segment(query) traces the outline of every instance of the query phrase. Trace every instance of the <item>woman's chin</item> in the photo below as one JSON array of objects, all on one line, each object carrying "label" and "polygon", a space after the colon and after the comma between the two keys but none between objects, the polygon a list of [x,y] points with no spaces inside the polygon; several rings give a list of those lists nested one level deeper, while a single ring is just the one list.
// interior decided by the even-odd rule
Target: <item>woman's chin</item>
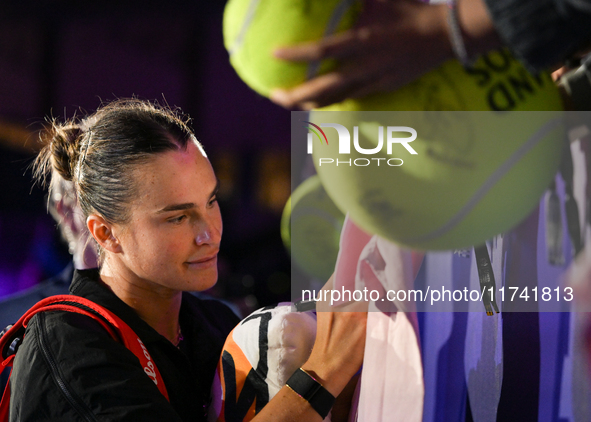
[{"label": "woman's chin", "polygon": [[207,271],[203,271],[197,276],[191,278],[189,285],[188,291],[204,291],[209,289],[213,287],[217,283],[218,275],[217,270],[217,266]]}]

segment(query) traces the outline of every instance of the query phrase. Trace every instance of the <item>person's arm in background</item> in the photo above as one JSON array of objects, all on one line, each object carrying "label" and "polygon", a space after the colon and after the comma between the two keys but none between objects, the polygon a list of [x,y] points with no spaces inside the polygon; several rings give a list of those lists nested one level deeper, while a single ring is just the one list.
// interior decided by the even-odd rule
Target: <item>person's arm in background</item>
[{"label": "person's arm in background", "polygon": [[564,60],[586,46],[591,39],[591,0],[484,0],[497,30],[505,45],[509,46],[513,53],[532,70],[540,70],[559,67]]},{"label": "person's arm in background", "polygon": [[[365,9],[356,27],[350,30],[314,43],[279,49],[274,53],[278,58],[296,61],[308,61],[329,58],[336,58],[340,65],[333,71],[315,78],[290,90],[276,90],[271,99],[284,107],[308,109],[378,92],[385,92],[398,89],[454,56],[450,41],[448,22],[449,7],[445,4],[430,5],[414,0],[373,0],[366,2]],[[559,62],[584,44],[591,36],[591,3],[587,0],[461,0],[456,1],[459,26],[468,56],[472,58],[506,44],[530,69],[539,70]]]}]

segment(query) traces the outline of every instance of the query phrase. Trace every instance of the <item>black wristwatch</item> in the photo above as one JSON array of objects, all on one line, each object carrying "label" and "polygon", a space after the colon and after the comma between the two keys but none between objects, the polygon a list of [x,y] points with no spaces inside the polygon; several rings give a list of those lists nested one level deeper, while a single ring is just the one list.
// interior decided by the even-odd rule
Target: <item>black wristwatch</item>
[{"label": "black wristwatch", "polygon": [[286,385],[302,398],[309,402],[313,409],[324,419],[330,411],[335,401],[335,397],[329,392],[315,379],[301,368],[299,368],[288,380]]}]

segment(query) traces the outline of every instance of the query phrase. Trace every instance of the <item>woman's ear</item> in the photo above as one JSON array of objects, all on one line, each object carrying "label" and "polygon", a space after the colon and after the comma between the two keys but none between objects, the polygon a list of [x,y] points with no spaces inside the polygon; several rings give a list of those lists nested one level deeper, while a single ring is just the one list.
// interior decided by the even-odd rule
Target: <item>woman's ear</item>
[{"label": "woman's ear", "polygon": [[113,232],[113,226],[105,220],[102,216],[93,214],[87,217],[87,226],[90,233],[97,242],[103,249],[115,253],[123,252],[120,244]]}]

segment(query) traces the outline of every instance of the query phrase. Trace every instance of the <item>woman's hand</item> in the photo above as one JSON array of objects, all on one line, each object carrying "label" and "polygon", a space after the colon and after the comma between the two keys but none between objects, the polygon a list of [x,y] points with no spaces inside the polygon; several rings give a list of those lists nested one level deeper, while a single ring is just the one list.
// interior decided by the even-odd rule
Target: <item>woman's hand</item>
[{"label": "woman's hand", "polygon": [[330,292],[333,288],[334,282],[334,274],[322,289],[321,293],[328,292],[326,301],[317,301],[317,331],[316,338],[312,352],[308,360],[302,367],[306,371],[314,376],[328,391],[337,396],[360,368],[363,360],[365,343],[367,316],[367,302],[353,302],[333,307],[330,303]]},{"label": "woman's hand", "polygon": [[308,109],[328,105],[350,97],[361,97],[375,92],[390,91],[398,88],[418,77],[426,71],[452,56],[445,26],[446,6],[430,6],[415,0],[379,0],[367,3],[355,28],[327,38],[317,42],[276,50],[275,56],[281,59],[299,62],[321,60],[331,58],[337,60],[339,64],[335,70],[310,80],[290,90],[277,90],[272,93],[271,100],[287,108],[298,107]]},{"label": "woman's hand", "polygon": [[[317,329],[316,340],[311,355],[302,368],[317,380],[336,398],[347,386],[361,365],[364,353],[367,316],[367,302],[357,302],[336,306],[330,306],[330,291],[333,287],[333,275],[321,291],[322,295],[327,292],[327,301],[317,302]],[[323,419],[310,405],[307,401],[285,385],[278,393],[261,411],[251,422],[293,422],[297,421],[319,422]],[[343,399],[348,400],[350,395],[349,391]],[[338,414],[345,413],[340,408]]]},{"label": "woman's hand", "polygon": [[[337,68],[330,72],[312,79],[290,90],[275,90],[271,96],[272,100],[283,107],[307,109],[325,106],[350,98],[359,98],[373,93],[393,91],[405,85],[449,59],[454,58],[449,38],[447,19],[448,7],[444,5],[431,5],[415,0],[366,0],[365,8],[355,28],[316,42],[275,50],[275,57],[286,60],[300,62],[330,59],[337,59]],[[457,5],[459,22],[464,40],[470,58],[499,46],[500,42],[482,0],[460,0]]]}]

